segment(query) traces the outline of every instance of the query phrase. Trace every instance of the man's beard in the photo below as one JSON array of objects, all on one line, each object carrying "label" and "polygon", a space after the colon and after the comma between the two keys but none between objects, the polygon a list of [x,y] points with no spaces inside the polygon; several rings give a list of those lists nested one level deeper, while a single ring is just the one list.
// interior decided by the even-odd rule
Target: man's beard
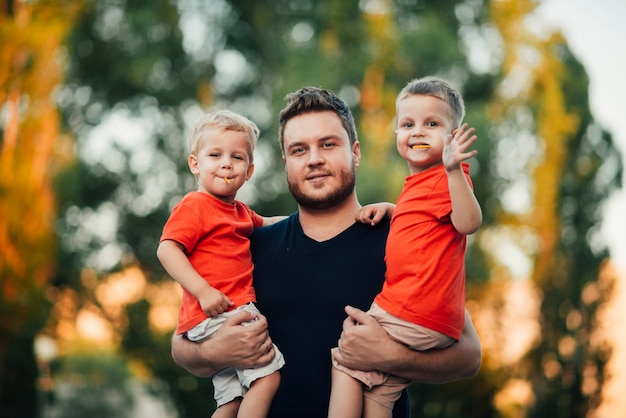
[{"label": "man's beard", "polygon": [[321,196],[309,196],[303,193],[300,188],[298,183],[290,181],[287,177],[289,190],[292,195],[300,207],[310,210],[324,210],[332,208],[344,202],[353,192],[355,188],[355,183],[356,173],[354,164],[350,170],[343,170],[339,173],[340,183],[339,187]]}]

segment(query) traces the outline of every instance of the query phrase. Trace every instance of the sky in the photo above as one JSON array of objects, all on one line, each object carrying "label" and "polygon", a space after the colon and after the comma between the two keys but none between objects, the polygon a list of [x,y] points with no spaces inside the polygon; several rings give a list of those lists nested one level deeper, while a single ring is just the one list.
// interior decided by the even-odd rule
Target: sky
[{"label": "sky", "polygon": [[[569,47],[586,69],[590,78],[590,106],[595,119],[604,129],[612,133],[616,145],[623,155],[626,168],[626,125],[624,115],[626,108],[624,101],[626,97],[626,0],[544,0],[538,11],[544,23],[562,31],[568,42]],[[613,194],[605,206],[602,233],[611,253],[612,260],[620,267],[626,269],[626,221],[623,216],[626,212],[626,192],[623,190]],[[626,186],[626,174],[622,180]]]}]

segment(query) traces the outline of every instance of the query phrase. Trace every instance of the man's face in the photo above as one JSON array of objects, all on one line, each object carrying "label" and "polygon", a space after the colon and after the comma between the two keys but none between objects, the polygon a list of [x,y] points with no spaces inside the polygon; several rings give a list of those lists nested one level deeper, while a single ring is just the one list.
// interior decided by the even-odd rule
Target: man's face
[{"label": "man's face", "polygon": [[305,113],[290,119],[284,127],[283,143],[285,168],[290,192],[301,207],[312,210],[325,210],[336,206],[341,203],[354,192],[356,172],[356,168],[360,159],[360,145],[358,141],[351,145],[346,131],[343,126],[339,117],[331,111]]}]

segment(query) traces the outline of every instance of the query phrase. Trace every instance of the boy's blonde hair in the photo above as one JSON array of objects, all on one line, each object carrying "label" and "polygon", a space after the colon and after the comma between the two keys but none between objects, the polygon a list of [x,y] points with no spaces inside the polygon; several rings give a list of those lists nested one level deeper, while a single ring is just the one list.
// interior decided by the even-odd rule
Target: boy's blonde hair
[{"label": "boy's blonde hair", "polygon": [[190,151],[194,155],[198,150],[199,140],[205,128],[215,128],[223,132],[231,130],[243,133],[247,135],[250,145],[250,162],[252,162],[255,147],[260,134],[260,130],[255,123],[243,116],[228,110],[222,110],[205,114],[194,124],[189,139]]},{"label": "boy's blonde hair", "polygon": [[401,100],[414,95],[427,95],[439,98],[448,104],[452,111],[451,117],[455,128],[458,128],[462,123],[465,113],[464,101],[460,93],[445,81],[436,77],[430,76],[411,80],[400,92],[396,100],[396,110]]}]

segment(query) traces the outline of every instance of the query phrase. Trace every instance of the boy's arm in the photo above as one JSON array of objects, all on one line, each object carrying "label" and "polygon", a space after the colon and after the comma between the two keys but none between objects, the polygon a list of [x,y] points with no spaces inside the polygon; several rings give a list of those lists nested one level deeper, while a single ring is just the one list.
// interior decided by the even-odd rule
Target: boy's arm
[{"label": "boy's arm", "polygon": [[221,292],[210,286],[207,282],[193,267],[183,249],[182,245],[172,240],[163,240],[159,245],[157,251],[157,256],[168,274],[189,292],[198,299],[203,310],[208,316],[215,316],[226,311],[229,307],[233,305],[232,301]]},{"label": "boy's arm", "polygon": [[[415,351],[391,339],[386,332],[375,319],[359,309],[347,307],[346,311],[349,316],[344,322],[343,331],[338,345],[339,349],[337,360],[342,364],[350,368],[366,370],[378,370],[419,382],[432,383],[443,383],[473,377],[478,372],[481,362],[481,349],[479,340],[468,313],[466,311],[466,322],[460,341],[446,348],[423,351]],[[385,353],[384,357],[379,353]]]},{"label": "boy's arm", "polygon": [[468,183],[463,170],[459,168],[448,173],[448,184],[452,206],[451,219],[452,223],[457,231],[465,235],[469,235],[475,232],[480,228],[482,221],[482,214],[480,206],[471,188]]},{"label": "boy's arm", "polygon": [[467,124],[464,124],[453,133],[455,134],[445,139],[442,158],[447,174],[449,191],[452,205],[451,221],[457,231],[465,235],[472,234],[478,230],[482,222],[482,214],[480,206],[469,184],[461,167],[461,162],[470,158],[476,155],[477,151],[467,151],[468,147],[478,138],[473,134],[474,128],[467,129]]},{"label": "boy's arm", "polygon": [[266,217],[264,216],[262,217],[263,221],[263,225],[261,226],[268,226],[274,224],[287,218],[287,216],[276,216]]},{"label": "boy's arm", "polygon": [[354,220],[365,224],[369,224],[373,226],[380,222],[384,217],[390,217],[392,216],[396,206],[395,204],[388,202],[380,202],[363,206],[357,213]]}]

